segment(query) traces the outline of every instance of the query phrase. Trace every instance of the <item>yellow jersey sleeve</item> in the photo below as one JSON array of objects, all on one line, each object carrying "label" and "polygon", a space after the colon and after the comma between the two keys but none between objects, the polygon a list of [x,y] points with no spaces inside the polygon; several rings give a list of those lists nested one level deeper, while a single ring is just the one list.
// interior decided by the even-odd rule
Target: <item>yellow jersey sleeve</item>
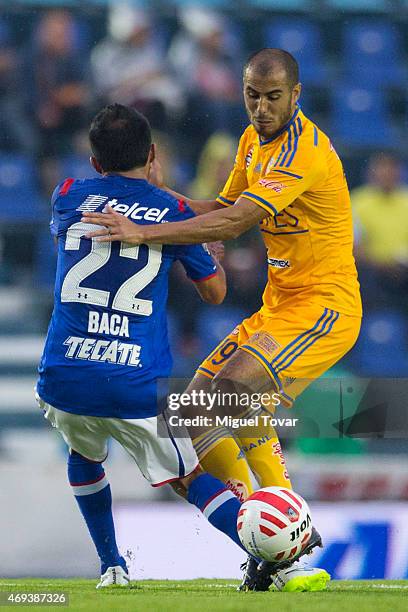
[{"label": "yellow jersey sleeve", "polygon": [[233,168],[223,189],[216,199],[217,202],[225,206],[233,205],[237,199],[248,186],[246,166],[247,130],[245,131],[240,140]]},{"label": "yellow jersey sleeve", "polygon": [[328,169],[324,157],[318,153],[317,149],[313,150],[305,146],[303,151],[299,150],[297,157],[298,159],[296,165],[291,166],[290,171],[285,169],[273,167],[261,178],[258,181],[242,191],[241,195],[257,204],[264,209],[269,212],[272,216],[277,214],[298,198],[303,193],[311,189],[322,181],[327,177]]}]

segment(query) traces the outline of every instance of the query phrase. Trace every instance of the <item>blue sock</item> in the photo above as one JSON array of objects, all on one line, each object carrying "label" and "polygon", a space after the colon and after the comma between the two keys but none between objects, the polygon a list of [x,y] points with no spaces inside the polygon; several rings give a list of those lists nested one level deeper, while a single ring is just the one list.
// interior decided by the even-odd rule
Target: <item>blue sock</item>
[{"label": "blue sock", "polygon": [[101,574],[105,572],[108,567],[120,565],[127,571],[126,563],[123,557],[121,557],[117,547],[112,511],[112,499],[110,486],[101,463],[91,462],[76,452],[71,450],[68,460],[68,478],[80,510],[86,522],[88,529],[101,561]]},{"label": "blue sock", "polygon": [[242,545],[237,532],[237,518],[241,504],[237,497],[218,479],[207,473],[204,473],[195,478],[189,486],[187,499],[191,503],[197,506],[211,524],[218,529],[227,535],[241,548],[247,552]]}]

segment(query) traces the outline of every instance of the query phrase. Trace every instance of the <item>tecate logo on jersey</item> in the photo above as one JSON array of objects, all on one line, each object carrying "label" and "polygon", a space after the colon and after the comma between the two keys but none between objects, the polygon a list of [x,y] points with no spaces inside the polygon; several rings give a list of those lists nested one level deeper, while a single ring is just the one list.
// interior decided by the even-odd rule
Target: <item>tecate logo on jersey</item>
[{"label": "tecate logo on jersey", "polygon": [[131,205],[119,203],[116,199],[114,199],[107,202],[108,205],[112,207],[112,209],[126,217],[129,217],[134,220],[143,220],[159,223],[165,222],[164,218],[168,211],[169,213],[169,207],[162,210],[157,208],[150,208],[146,206],[142,206],[137,202]]},{"label": "tecate logo on jersey", "polygon": [[78,359],[137,367],[141,367],[140,356],[141,346],[122,342],[115,340],[114,341],[80,337],[70,336],[63,342],[68,348],[65,356],[70,359]]}]

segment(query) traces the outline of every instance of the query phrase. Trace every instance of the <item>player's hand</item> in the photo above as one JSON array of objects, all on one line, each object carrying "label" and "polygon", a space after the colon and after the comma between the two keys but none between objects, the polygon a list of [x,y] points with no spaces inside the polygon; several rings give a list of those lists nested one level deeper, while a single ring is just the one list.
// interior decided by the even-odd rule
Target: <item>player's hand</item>
[{"label": "player's hand", "polygon": [[225,253],[224,243],[220,241],[214,241],[216,242],[207,243],[207,247],[209,251],[212,256],[217,262],[221,262],[223,260]]},{"label": "player's hand", "polygon": [[150,163],[148,177],[148,181],[155,186],[160,188],[164,188],[164,183],[162,166],[156,156],[155,159]]},{"label": "player's hand", "polygon": [[86,238],[94,238],[100,242],[107,242],[120,241],[138,245],[144,241],[143,227],[132,222],[128,219],[115,211],[107,204],[102,213],[84,212],[81,221],[85,223],[94,224],[104,226],[102,229],[93,231],[85,235]]}]

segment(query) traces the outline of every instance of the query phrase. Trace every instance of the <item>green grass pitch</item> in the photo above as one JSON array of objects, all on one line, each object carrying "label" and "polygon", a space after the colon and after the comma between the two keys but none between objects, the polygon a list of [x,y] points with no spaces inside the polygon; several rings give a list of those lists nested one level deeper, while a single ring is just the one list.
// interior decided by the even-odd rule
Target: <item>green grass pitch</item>
[{"label": "green grass pitch", "polygon": [[408,610],[408,581],[387,581],[383,580],[361,581],[333,581],[326,592],[310,593],[281,593],[274,591],[263,593],[240,593],[236,591],[237,582],[224,580],[162,581],[151,580],[134,582],[130,588],[114,587],[95,591],[96,581],[85,580],[3,579],[0,583],[0,592],[7,591],[23,593],[66,591],[69,595],[69,606],[11,605],[0,608],[7,610],[14,608],[59,610],[72,612],[77,610],[96,611],[128,611],[186,612],[196,611],[249,612],[275,610],[282,612],[319,612],[353,610],[360,612],[394,612]]}]

